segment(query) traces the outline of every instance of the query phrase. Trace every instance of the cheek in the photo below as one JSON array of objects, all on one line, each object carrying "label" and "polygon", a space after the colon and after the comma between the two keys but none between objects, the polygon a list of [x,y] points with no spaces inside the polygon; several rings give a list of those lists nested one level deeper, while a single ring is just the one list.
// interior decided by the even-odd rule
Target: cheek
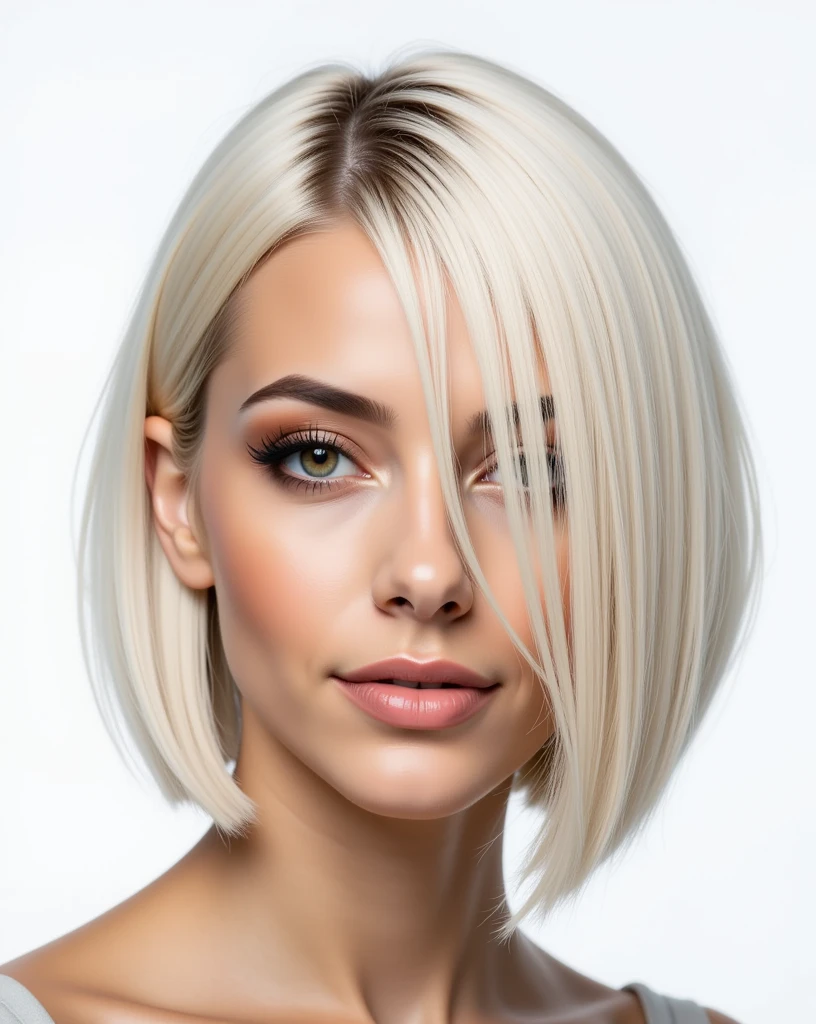
[{"label": "cheek", "polygon": [[235,665],[234,658],[262,659],[265,665],[285,666],[288,655],[303,665],[326,653],[327,632],[348,604],[355,580],[355,553],[359,544],[348,534],[352,524],[331,522],[332,510],[328,502],[319,508],[303,508],[273,492],[274,484],[236,481],[229,484],[220,476],[218,488],[202,498],[224,645],[234,673],[252,672],[251,664]]},{"label": "cheek", "polygon": [[[471,528],[475,538],[480,528],[483,533],[482,543],[477,542],[477,548],[490,585],[496,596],[502,611],[525,642],[532,647],[532,635],[522,582],[509,532],[505,528],[498,530],[495,523],[487,522]],[[551,609],[553,600],[560,600],[564,616],[568,642],[571,651],[571,599],[569,561],[569,536],[566,524],[555,524],[555,544],[559,591],[556,595],[550,595],[545,590],[540,569],[536,566],[536,577],[539,597],[544,608]]]}]

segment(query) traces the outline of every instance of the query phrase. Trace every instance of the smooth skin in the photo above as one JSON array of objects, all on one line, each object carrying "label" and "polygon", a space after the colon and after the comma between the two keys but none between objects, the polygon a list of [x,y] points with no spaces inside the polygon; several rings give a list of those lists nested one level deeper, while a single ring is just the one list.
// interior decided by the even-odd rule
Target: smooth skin
[{"label": "smooth skin", "polygon": [[[490,936],[495,912],[507,913],[501,840],[512,776],[550,737],[554,724],[539,684],[514,648],[489,604],[470,580],[448,529],[414,349],[398,297],[373,245],[350,220],[288,242],[245,283],[246,313],[230,356],[213,372],[208,389],[200,499],[196,505],[171,455],[171,423],[158,415],[145,418],[146,474],[158,537],[175,574],[190,589],[215,587],[227,658],[242,697],[243,731],[235,775],[260,812],[247,840],[220,841],[213,827],[181,861],[136,895],[79,929],[0,968],[29,987],[59,1024],[186,1022],[366,1024],[583,1024],[644,1024],[637,996],[609,988],[569,968],[519,934],[505,947]],[[464,424],[486,404],[461,309],[452,295],[448,307],[453,429],[469,530],[489,582],[515,631],[533,648],[497,471],[481,434],[465,437]],[[376,722],[349,701],[330,677],[397,653],[451,659],[503,682],[492,702],[467,723],[440,731],[404,730]],[[249,455],[265,438],[312,428],[324,431],[354,453],[351,460],[330,447],[333,487],[287,487]],[[296,372],[390,405],[397,419],[391,430],[291,398],[266,400],[239,411],[247,396],[269,383]],[[569,631],[568,515],[555,516],[560,595]],[[311,445],[286,459],[281,471],[300,481],[318,480]],[[737,1023],[709,1009],[713,1024]],[[539,391],[550,393],[542,365]]]}]

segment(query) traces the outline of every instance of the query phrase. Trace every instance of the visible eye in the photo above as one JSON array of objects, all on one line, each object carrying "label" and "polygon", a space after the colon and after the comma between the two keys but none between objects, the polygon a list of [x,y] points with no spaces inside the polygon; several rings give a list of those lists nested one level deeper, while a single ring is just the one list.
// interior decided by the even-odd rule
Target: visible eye
[{"label": "visible eye", "polygon": [[[264,438],[259,450],[247,444],[252,460],[267,468],[275,481],[295,491],[306,487],[307,493],[337,487],[342,480],[355,474],[331,476],[344,460],[352,465],[356,465],[353,453],[333,434],[311,428],[290,434],[283,433],[274,438]],[[547,457],[553,505],[560,508],[565,504],[566,498],[562,459],[558,449],[548,449]],[[523,488],[529,489],[526,460],[523,452],[518,451]],[[483,474],[482,479],[497,472],[498,466],[494,460],[491,468]],[[306,476],[294,476],[294,468],[302,469]],[[283,465],[291,458],[295,465],[286,469]],[[371,479],[367,473],[362,478]],[[489,481],[501,485],[500,481]]]},{"label": "visible eye", "polygon": [[[547,455],[549,478],[551,486],[552,500],[554,506],[561,507],[565,504],[566,498],[563,459],[559,449],[555,448],[548,448]],[[529,482],[526,458],[523,451],[518,451],[517,455],[521,473],[522,485],[525,489],[529,489]],[[491,475],[499,470],[497,463],[493,462],[485,475]],[[487,481],[497,483],[501,485],[500,481]]]},{"label": "visible eye", "polygon": [[[342,463],[342,459],[354,464],[352,453],[338,440],[337,435],[329,435],[326,431],[310,429],[290,434],[282,434],[275,438],[264,438],[260,449],[247,446],[253,460],[268,468],[276,482],[293,489],[307,488],[309,492],[335,487],[344,477],[330,476]],[[305,477],[294,476],[291,471],[295,466],[306,473]],[[284,469],[284,463],[291,458],[294,466]]]}]

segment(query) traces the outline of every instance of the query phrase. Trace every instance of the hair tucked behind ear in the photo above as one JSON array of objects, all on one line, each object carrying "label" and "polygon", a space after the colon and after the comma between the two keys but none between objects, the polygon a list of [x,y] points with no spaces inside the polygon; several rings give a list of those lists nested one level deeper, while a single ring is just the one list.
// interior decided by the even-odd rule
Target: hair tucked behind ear
[{"label": "hair tucked behind ear", "polygon": [[[597,866],[630,841],[653,811],[754,621],[758,602],[762,550],[756,477],[731,371],[679,245],[636,173],[603,136],[554,94],[489,61],[457,52],[429,52],[402,58],[374,77],[337,63],[311,69],[263,99],[230,130],[193,181],[158,246],[106,384],[79,542],[81,636],[100,711],[123,755],[129,738],[168,801],[197,803],[224,832],[245,832],[255,807],[229,773],[240,739],[240,704],[220,638],[216,594],[185,589],[172,571],[154,532],[144,472],[143,418],[156,412],[173,422],[176,456],[196,493],[207,383],[240,329],[242,282],[287,239],[350,216],[369,234],[391,275],[411,326],[452,531],[469,570],[544,688],[557,726],[553,738],[514,778],[529,804],[545,813],[521,873],[536,882],[523,907],[498,928],[505,940],[529,913],[543,915],[580,890]],[[460,299],[480,369],[506,496],[505,502],[536,645],[529,651],[500,612],[466,530],[450,434],[444,304],[449,287]],[[569,529],[572,635],[568,637],[560,603],[539,598],[559,591],[546,443],[535,379],[538,365],[546,365],[557,415]],[[510,403],[515,402],[529,481],[529,501],[522,496]]]}]

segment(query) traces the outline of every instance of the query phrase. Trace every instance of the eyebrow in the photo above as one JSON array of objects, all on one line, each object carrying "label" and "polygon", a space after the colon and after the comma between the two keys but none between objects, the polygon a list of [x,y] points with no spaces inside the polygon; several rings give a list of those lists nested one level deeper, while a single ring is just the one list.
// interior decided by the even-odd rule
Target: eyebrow
[{"label": "eyebrow", "polygon": [[[398,416],[392,408],[370,398],[301,374],[290,374],[262,387],[249,396],[240,406],[239,414],[259,403],[280,398],[289,398],[315,405],[340,414],[363,420],[383,429],[392,430],[398,422]],[[469,419],[466,428],[468,436],[480,431],[492,432],[488,410],[480,410]],[[549,394],[540,396],[542,418],[546,421],[555,417],[553,398]],[[511,405],[514,423],[518,425],[519,417],[516,402]]]}]

